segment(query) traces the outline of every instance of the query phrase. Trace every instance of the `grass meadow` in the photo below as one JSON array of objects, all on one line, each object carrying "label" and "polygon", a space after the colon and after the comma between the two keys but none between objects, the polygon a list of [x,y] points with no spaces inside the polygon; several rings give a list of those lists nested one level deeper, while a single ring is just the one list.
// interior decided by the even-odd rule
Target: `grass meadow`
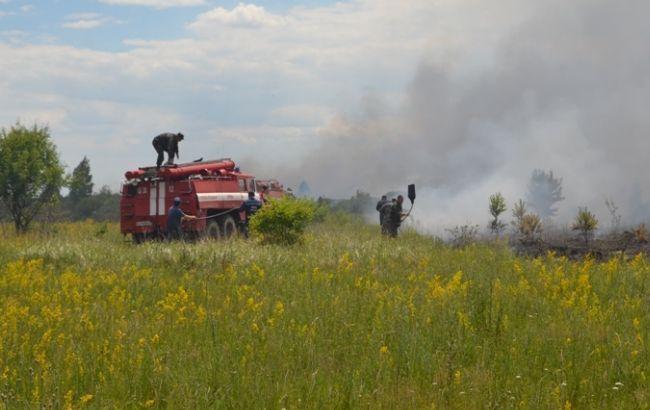
[{"label": "grass meadow", "polygon": [[87,223],[53,225],[51,233],[35,232],[17,238],[6,225],[0,245],[0,407],[11,408],[436,408],[649,408],[650,263],[644,257],[618,258],[602,263],[587,259],[578,263],[551,255],[535,259],[517,258],[505,245],[491,244],[454,249],[430,238],[406,231],[397,241],[380,237],[379,228],[342,216],[310,227],[303,244],[291,247],[263,246],[247,241],[131,245],[120,236],[118,225]]}]

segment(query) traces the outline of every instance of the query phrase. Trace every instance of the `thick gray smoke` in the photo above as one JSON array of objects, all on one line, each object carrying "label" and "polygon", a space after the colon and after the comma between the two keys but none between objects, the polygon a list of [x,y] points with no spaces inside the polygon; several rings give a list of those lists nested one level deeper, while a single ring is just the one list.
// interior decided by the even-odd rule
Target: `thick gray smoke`
[{"label": "thick gray smoke", "polygon": [[473,69],[432,59],[422,62],[407,90],[405,101],[397,104],[369,96],[361,105],[360,114],[339,117],[322,131],[323,146],[305,160],[299,172],[315,192],[337,197],[350,196],[358,188],[376,195],[389,190],[404,189],[407,183],[417,183],[419,190],[416,218],[429,227],[441,227],[470,222],[484,225],[488,220],[487,203],[489,194],[501,191],[511,206],[516,199],[525,197],[527,183],[533,169],[552,169],[563,181],[564,201],[559,203],[559,221],[565,221],[575,213],[577,206],[588,206],[599,214],[605,226],[609,218],[604,205],[604,197],[612,197],[619,206],[625,222],[631,223],[647,218],[650,199],[647,160],[650,149],[650,26],[647,21],[650,10],[649,1],[577,1],[550,2],[527,21],[505,37],[493,54],[493,59]]}]

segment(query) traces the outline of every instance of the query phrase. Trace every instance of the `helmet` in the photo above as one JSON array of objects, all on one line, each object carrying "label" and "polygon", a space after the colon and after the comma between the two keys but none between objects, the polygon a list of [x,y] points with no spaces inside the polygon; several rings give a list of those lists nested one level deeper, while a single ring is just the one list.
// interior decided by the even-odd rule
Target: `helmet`
[{"label": "helmet", "polygon": [[180,205],[181,201],[180,197],[175,197],[174,200],[174,205]]}]

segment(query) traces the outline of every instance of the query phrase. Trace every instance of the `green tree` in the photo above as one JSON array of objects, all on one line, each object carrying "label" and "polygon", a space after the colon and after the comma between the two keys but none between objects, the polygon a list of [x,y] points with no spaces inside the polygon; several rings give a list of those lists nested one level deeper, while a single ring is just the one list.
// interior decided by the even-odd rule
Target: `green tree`
[{"label": "green tree", "polygon": [[32,221],[46,205],[50,204],[58,199],[60,189],[64,182],[64,169],[60,162],[56,148],[50,138],[49,129],[35,125],[30,129],[18,123],[7,132],[4,128],[0,132],[0,198],[5,205],[9,214],[13,220],[16,231],[21,234],[26,231]]},{"label": "green tree", "polygon": [[499,220],[499,216],[507,209],[505,200],[501,193],[497,193],[490,196],[489,201],[489,211],[493,218],[489,225],[490,231],[498,237],[500,233],[505,227],[505,223]]},{"label": "green tree", "polygon": [[74,169],[69,179],[69,199],[75,202],[91,196],[93,188],[92,176],[90,170],[89,160],[84,156],[83,160]]}]

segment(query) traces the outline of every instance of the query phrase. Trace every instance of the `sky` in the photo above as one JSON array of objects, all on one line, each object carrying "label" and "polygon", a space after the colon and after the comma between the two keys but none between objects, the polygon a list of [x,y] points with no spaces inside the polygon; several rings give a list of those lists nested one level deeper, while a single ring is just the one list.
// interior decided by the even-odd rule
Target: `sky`
[{"label": "sky", "polygon": [[[150,164],[155,159],[150,140],[159,133],[181,131],[187,136],[180,149],[182,160],[228,156],[251,164],[295,161],[320,143],[315,132],[340,111],[356,102],[371,89],[387,94],[399,92],[421,54],[416,48],[427,47],[426,27],[413,28],[414,33],[400,33],[415,10],[403,19],[390,13],[397,8],[389,2],[386,10],[366,2],[292,1],[247,3],[194,0],[120,0],[38,1],[0,0],[0,124],[7,127],[16,122],[47,124],[66,164],[72,169],[85,155],[90,159],[97,185],[119,186],[124,170]],[[399,29],[395,37],[391,31]]]},{"label": "sky", "polygon": [[535,168],[550,170],[563,179],[565,199],[558,217],[568,219],[579,206],[588,206],[606,221],[605,198],[614,198],[628,223],[647,220],[650,188],[645,178],[650,106],[650,29],[642,17],[650,14],[649,1],[563,0],[440,0],[258,1],[253,3],[205,0],[90,0],[42,1],[0,0],[0,126],[9,127],[17,121],[47,125],[69,171],[85,156],[89,157],[96,185],[118,189],[125,171],[154,163],[156,156],[150,142],[157,133],[182,131],[187,138],[180,145],[181,160],[229,157],[260,178],[277,177],[294,188],[304,178],[315,193],[344,198],[359,189],[375,194],[402,189],[411,181],[418,185],[417,223],[432,226],[486,222],[488,195],[501,191],[510,203],[525,196],[528,178]]}]

